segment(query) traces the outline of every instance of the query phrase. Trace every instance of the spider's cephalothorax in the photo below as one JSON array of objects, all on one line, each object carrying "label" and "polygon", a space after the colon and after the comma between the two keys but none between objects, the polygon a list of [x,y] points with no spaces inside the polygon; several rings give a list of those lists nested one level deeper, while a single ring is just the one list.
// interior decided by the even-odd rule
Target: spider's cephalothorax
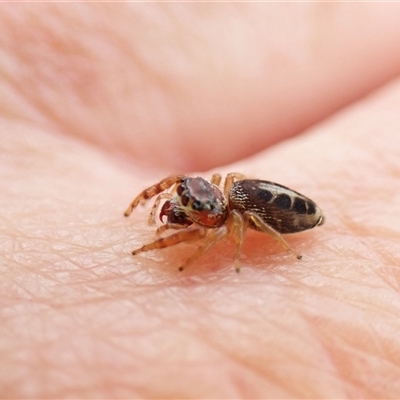
[{"label": "spider's cephalothorax", "polygon": [[215,228],[221,226],[226,220],[228,216],[228,211],[226,199],[221,191],[215,184],[211,183],[200,177],[194,178],[188,177],[180,181],[176,188],[176,197],[172,200],[175,205],[174,209],[186,215],[188,219],[197,224],[209,228]]},{"label": "spider's cephalothorax", "polygon": [[[159,235],[170,228],[178,231],[166,237],[161,237],[150,243],[132,252],[134,255],[142,252],[171,246],[179,243],[204,238],[194,254],[178,269],[182,270],[201,255],[222,238],[234,233],[236,240],[235,269],[239,272],[239,264],[238,259],[244,236],[244,232],[247,227],[264,232],[280,242],[285,249],[300,259],[300,255],[293,250],[282,237],[281,233],[294,233],[309,229],[323,224],[324,218],[321,210],[312,200],[284,186],[269,181],[246,179],[240,174],[232,173],[227,176],[223,188],[220,188],[221,177],[218,173],[213,176],[210,182],[200,177],[195,178],[178,175],[167,178],[141,192],[134,200],[125,212],[125,216],[129,215],[138,204],[158,195],[151,211],[149,219],[150,224],[155,223],[155,216],[162,200],[166,199],[159,213],[159,218],[163,223],[163,216],[167,218],[166,222],[156,230]],[[172,187],[171,193],[166,191]]]}]

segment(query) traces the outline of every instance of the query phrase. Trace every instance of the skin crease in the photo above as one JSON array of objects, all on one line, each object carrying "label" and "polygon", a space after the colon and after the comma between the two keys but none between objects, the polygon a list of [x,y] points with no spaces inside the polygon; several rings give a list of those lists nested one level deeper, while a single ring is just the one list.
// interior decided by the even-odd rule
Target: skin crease
[{"label": "skin crease", "polygon": [[[400,300],[399,161],[400,137],[400,82],[395,79],[400,70],[400,4],[301,3],[245,4],[42,4],[2,4],[0,15],[0,175],[1,206],[0,247],[0,347],[1,355],[0,393],[3,398],[117,397],[210,398],[398,398],[400,394]],[[146,226],[149,208],[139,208],[127,219],[121,215],[138,191],[173,172],[202,171],[203,177],[235,171],[288,186],[314,199],[326,214],[325,226],[285,238],[304,258],[298,262],[267,236],[248,231],[241,259],[242,271],[238,276],[232,267],[233,243],[223,242],[181,274],[176,269],[196,247],[195,243],[131,257],[130,251],[153,239],[155,229]]]}]

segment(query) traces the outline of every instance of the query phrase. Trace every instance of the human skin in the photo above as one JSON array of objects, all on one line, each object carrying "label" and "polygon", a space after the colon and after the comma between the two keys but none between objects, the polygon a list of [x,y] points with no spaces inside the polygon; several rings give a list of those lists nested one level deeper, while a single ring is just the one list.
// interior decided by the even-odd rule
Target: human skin
[{"label": "human skin", "polygon": [[[213,398],[398,398],[400,394],[400,222],[400,134],[400,82],[395,80],[400,70],[400,4],[291,3],[258,4],[42,4],[0,5],[0,201],[1,209],[0,246],[0,396],[6,398],[114,397]],[[222,242],[181,274],[176,269],[196,247],[196,243],[132,256],[130,251],[154,239],[154,228],[146,225],[149,208],[139,208],[127,219],[122,213],[139,190],[174,172],[199,173],[205,177],[235,171],[284,184],[314,199],[324,212],[327,222],[319,228],[285,238],[304,258],[299,262],[266,235],[248,231],[241,258],[241,273],[236,275],[232,262],[234,243]]]}]

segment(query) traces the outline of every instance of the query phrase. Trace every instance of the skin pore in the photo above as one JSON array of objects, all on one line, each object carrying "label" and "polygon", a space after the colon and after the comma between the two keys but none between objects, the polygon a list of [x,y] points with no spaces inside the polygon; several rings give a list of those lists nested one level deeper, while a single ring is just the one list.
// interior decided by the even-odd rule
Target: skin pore
[{"label": "skin pore", "polygon": [[[322,398],[399,397],[400,259],[399,205],[400,83],[395,79],[399,72],[400,4],[271,3],[265,4],[158,3],[98,4],[57,3],[5,4],[0,5],[0,89],[0,191],[1,217],[0,238],[1,326],[0,343],[1,357],[0,395],[11,398],[110,397],[217,398]],[[265,234],[246,232],[239,275],[233,269],[234,242],[221,243],[181,274],[176,267],[196,249],[196,243],[133,256],[130,251],[153,239],[155,229],[147,226],[149,208],[138,207],[129,219],[122,215],[132,198],[146,187],[173,173],[191,173],[208,178],[214,173],[237,172],[283,184],[315,200],[327,217],[324,226],[285,238],[304,258],[299,262]]]}]

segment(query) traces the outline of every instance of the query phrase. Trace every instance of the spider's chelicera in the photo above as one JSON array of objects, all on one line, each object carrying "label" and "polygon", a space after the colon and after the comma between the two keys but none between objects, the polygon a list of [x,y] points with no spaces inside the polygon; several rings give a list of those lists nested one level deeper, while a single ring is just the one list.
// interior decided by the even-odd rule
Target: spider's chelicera
[{"label": "spider's chelicera", "polygon": [[[291,248],[281,235],[283,234],[300,232],[323,224],[324,218],[321,210],[313,201],[301,194],[284,186],[269,181],[248,179],[237,173],[231,173],[226,177],[223,187],[220,187],[222,175],[214,174],[210,182],[202,178],[177,175],[166,178],[144,190],[134,199],[124,215],[128,217],[137,205],[157,196],[149,216],[149,225],[155,224],[157,211],[161,222],[166,222],[157,229],[158,239],[135,250],[131,254],[168,247],[179,243],[202,239],[201,243],[194,253],[179,267],[180,272],[198,258],[220,240],[233,233],[236,241],[235,268],[239,273],[239,258],[245,231],[248,227],[265,233],[275,239],[289,252],[301,260],[301,256]],[[161,236],[162,233],[169,229],[177,231],[168,236]],[[165,201],[160,209],[160,203]]]}]

